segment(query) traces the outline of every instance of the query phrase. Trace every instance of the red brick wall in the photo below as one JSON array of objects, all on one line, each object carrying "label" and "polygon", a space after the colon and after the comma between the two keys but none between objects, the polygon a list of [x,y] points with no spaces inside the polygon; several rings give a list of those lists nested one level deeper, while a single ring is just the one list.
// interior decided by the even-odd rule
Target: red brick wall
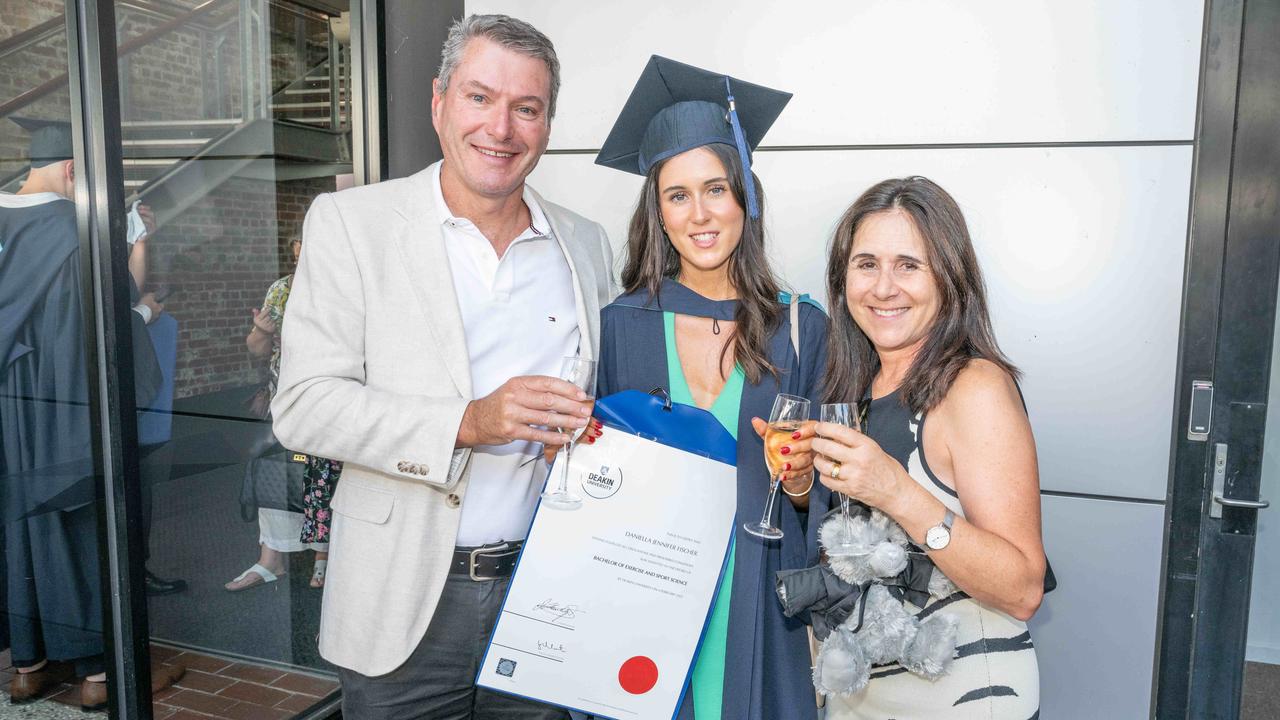
[{"label": "red brick wall", "polygon": [[[219,37],[230,43],[239,42],[235,22],[215,29],[219,19],[234,17],[235,5],[231,4],[229,10],[216,11],[200,19],[200,25],[190,24],[166,32],[147,44],[121,58],[120,67],[122,98],[121,114],[123,120],[185,120],[219,116],[205,113],[206,73],[207,51]],[[123,44],[152,30],[167,20],[125,7],[117,7],[118,41]],[[235,71],[235,86],[224,85],[223,93],[237,98],[239,94],[239,54],[232,56],[225,69]],[[191,0],[182,0],[182,5],[195,5]],[[210,84],[207,90],[216,92],[216,88]]]},{"label": "red brick wall", "polygon": [[265,378],[265,362],[251,357],[243,343],[251,325],[251,309],[260,306],[269,284],[294,269],[288,243],[300,229],[306,211],[315,195],[335,189],[332,177],[272,183],[264,180],[233,179],[183,212],[181,218],[165,227],[158,235],[153,252],[156,270],[148,281],[155,287],[167,285],[178,291],[166,304],[166,310],[178,320],[180,328],[175,396],[181,398],[261,383]]},{"label": "red brick wall", "polygon": [[[6,102],[33,88],[66,72],[68,67],[66,37],[63,31],[0,61],[0,103]],[[60,0],[0,0],[0,39],[8,38],[62,14],[64,3]],[[0,119],[0,178],[4,178],[26,166],[28,155],[28,134],[7,119]],[[19,115],[39,118],[70,119],[71,110],[68,90],[65,86],[20,111]]]},{"label": "red brick wall", "polygon": [[[239,111],[240,85],[239,39],[235,17],[238,6],[231,2],[227,7],[202,16],[197,24],[189,24],[170,31],[120,59],[121,116],[123,120],[182,120],[236,117]],[[66,74],[68,65],[65,30],[59,30],[45,39],[0,60],[0,102],[6,102],[48,81]],[[0,0],[0,39],[8,38],[63,14],[63,0]],[[0,122],[0,179],[26,167],[28,135],[8,120]],[[50,94],[15,113],[21,116],[69,120],[71,113],[68,87],[64,84]],[[118,41],[123,44],[168,20],[123,6],[117,8]],[[224,48],[221,64],[213,56],[213,49],[220,41]],[[194,6],[198,0],[173,0],[173,4]]]}]

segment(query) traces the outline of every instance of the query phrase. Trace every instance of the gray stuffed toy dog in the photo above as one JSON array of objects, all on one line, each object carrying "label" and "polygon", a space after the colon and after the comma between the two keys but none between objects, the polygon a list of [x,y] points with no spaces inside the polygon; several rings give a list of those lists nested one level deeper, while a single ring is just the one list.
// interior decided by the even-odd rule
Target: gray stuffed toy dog
[{"label": "gray stuffed toy dog", "polygon": [[[869,679],[872,666],[895,663],[931,681],[945,674],[956,652],[957,620],[949,614],[936,613],[921,621],[910,613],[884,582],[898,576],[908,565],[908,537],[898,524],[877,510],[852,516],[847,523],[839,513],[832,513],[819,528],[819,541],[824,548],[852,546],[853,554],[828,557],[830,569],[838,578],[861,589],[860,607],[829,634],[817,655],[813,675],[815,687],[824,695],[850,695],[863,691]],[[935,598],[945,598],[958,590],[935,566],[928,582],[928,593]]]}]

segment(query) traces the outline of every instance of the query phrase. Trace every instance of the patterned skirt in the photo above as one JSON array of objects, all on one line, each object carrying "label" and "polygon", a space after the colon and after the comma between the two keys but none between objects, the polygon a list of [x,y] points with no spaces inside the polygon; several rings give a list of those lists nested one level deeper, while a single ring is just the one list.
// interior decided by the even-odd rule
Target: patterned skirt
[{"label": "patterned skirt", "polygon": [[986,607],[969,597],[932,601],[922,613],[945,612],[958,618],[957,657],[946,675],[933,682],[917,676],[896,664],[875,667],[865,691],[849,697],[827,697],[827,720],[1032,720],[1039,717],[1039,677],[1036,653],[1026,624],[1003,613]]},{"label": "patterned skirt", "polygon": [[330,541],[331,516],[330,503],[342,470],[342,462],[308,455],[303,476],[303,519],[301,535],[301,541],[305,543],[326,543]]}]

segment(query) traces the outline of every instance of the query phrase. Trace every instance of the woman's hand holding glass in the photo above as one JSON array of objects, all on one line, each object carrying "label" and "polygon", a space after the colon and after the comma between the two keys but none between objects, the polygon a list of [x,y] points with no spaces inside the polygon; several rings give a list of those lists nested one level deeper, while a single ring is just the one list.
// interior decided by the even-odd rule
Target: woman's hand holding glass
[{"label": "woman's hand holding glass", "polygon": [[[791,440],[784,445],[786,459],[783,464],[782,485],[784,490],[790,493],[803,495],[811,483],[813,468],[813,455],[811,443],[815,435],[816,421],[806,421],[791,436]],[[763,440],[768,429],[768,424],[763,418],[753,417],[751,423],[754,431]]]},{"label": "woman's hand holding glass", "polygon": [[775,496],[790,455],[790,443],[795,441],[794,436],[808,420],[810,401],[802,397],[779,393],[775,398],[763,443],[767,469],[770,475],[769,490],[761,520],[755,523],[749,522],[742,525],[745,531],[755,536],[767,539],[781,539],[785,533],[770,523]]},{"label": "woman's hand holding glass", "polygon": [[816,427],[817,436],[811,443],[815,454],[814,465],[820,474],[822,484],[835,492],[841,493],[894,516],[895,502],[903,497],[904,482],[914,483],[896,460],[885,453],[875,441],[852,428],[830,422],[819,422]]}]

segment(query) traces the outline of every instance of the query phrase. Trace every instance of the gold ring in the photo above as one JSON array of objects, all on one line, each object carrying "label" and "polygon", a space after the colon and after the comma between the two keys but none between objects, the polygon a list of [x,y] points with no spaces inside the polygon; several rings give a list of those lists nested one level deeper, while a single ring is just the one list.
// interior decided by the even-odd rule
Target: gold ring
[{"label": "gold ring", "polygon": [[837,461],[833,463],[833,466],[830,473],[830,477],[833,479],[838,479],[841,468],[841,463]]}]

